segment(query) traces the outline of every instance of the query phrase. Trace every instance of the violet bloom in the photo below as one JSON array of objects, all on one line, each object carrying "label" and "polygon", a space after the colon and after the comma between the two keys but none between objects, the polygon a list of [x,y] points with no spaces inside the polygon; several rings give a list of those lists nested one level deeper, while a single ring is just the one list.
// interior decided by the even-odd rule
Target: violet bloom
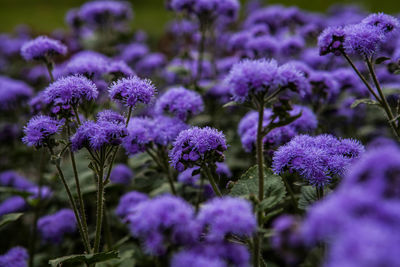
[{"label": "violet bloom", "polygon": [[21,139],[26,145],[30,146],[34,146],[38,148],[49,145],[50,139],[53,135],[59,133],[62,127],[63,121],[59,121],[48,116],[41,115],[37,115],[31,119],[24,128],[24,132],[25,136]]},{"label": "violet bloom", "polygon": [[341,176],[350,164],[364,152],[364,147],[358,141],[350,139],[338,139],[330,135],[321,135],[314,137],[306,135],[299,135],[294,138],[288,143],[277,150],[273,157],[273,170],[278,174],[288,171],[297,173],[313,186],[322,187],[330,183],[332,176]]},{"label": "violet bloom", "polygon": [[162,116],[156,116],[153,120],[152,135],[152,139],[155,144],[161,146],[166,146],[172,144],[181,131],[186,130],[189,126],[180,120],[179,119]]},{"label": "violet bloom", "polygon": [[150,118],[132,118],[129,123],[127,129],[127,136],[123,140],[122,144],[127,153],[131,155],[134,155],[138,153],[144,152],[151,143],[153,139],[152,131],[153,123]]},{"label": "violet bloom", "polygon": [[15,80],[4,76],[0,76],[0,111],[10,111],[27,102],[27,101],[33,94],[32,88],[25,83],[21,81]]},{"label": "violet bloom", "polygon": [[45,98],[46,103],[52,105],[52,113],[59,113],[63,110],[69,110],[73,107],[77,107],[82,101],[87,100],[85,101],[95,100],[97,97],[99,92],[95,84],[90,80],[83,76],[66,76],[68,77],[63,77],[50,84],[45,90],[43,94]]},{"label": "violet bloom", "polygon": [[191,245],[199,238],[199,229],[194,219],[194,210],[192,206],[183,200],[177,197],[168,195],[163,195],[150,200],[140,202],[132,209],[130,214],[126,218],[129,224],[130,231],[133,236],[137,237],[143,241],[146,252],[152,255],[165,255],[168,245]]},{"label": "violet bloom", "polygon": [[175,87],[168,90],[162,95],[159,98],[156,103],[155,108],[156,112],[160,114],[164,112],[171,114],[175,116],[181,120],[185,121],[191,117],[198,114],[204,110],[204,106],[203,101],[201,95],[193,91],[191,91],[182,87]]},{"label": "violet bloom", "polygon": [[135,75],[135,73],[125,62],[125,61],[120,60],[118,61],[112,61],[107,67],[107,73],[111,75],[117,79],[131,76]]},{"label": "violet bloom", "polygon": [[251,58],[262,58],[273,57],[278,53],[279,49],[279,44],[278,40],[274,37],[267,35],[263,35],[265,36],[260,36],[252,37],[248,39],[245,46],[246,52],[247,55]]},{"label": "violet bloom", "polygon": [[161,53],[152,53],[145,56],[138,61],[135,66],[135,70],[142,76],[149,76],[153,75],[156,71],[162,68],[166,65],[166,56]]},{"label": "violet bloom", "polygon": [[306,94],[310,93],[311,89],[309,81],[307,79],[301,69],[298,69],[298,68],[295,64],[287,63],[278,68],[278,74],[280,81],[280,86],[281,90],[287,89],[294,92],[298,93],[303,98]]},{"label": "violet bloom", "polygon": [[137,205],[143,201],[144,201],[148,200],[148,196],[145,194],[135,191],[130,191],[132,192],[125,193],[120,199],[117,207],[115,211],[116,215],[123,219],[133,211]]},{"label": "violet bloom", "polygon": [[382,31],[384,35],[392,35],[398,31],[400,27],[400,23],[398,19],[392,16],[382,13],[376,13],[370,15],[364,19],[363,19],[361,23],[376,27],[381,31]]},{"label": "violet bloom", "polygon": [[112,110],[104,110],[100,112],[96,115],[97,121],[113,122],[114,123],[121,124],[125,123],[125,118],[120,114]]},{"label": "violet bloom", "polygon": [[6,214],[24,211],[28,208],[28,206],[26,202],[23,197],[17,196],[13,196],[6,199],[2,202],[0,204],[0,217]]},{"label": "violet bloom", "polygon": [[251,237],[256,229],[256,219],[253,213],[251,204],[246,200],[239,198],[226,197],[222,198],[216,198],[209,201],[201,207],[197,217],[197,220],[204,229],[207,229],[206,240],[213,242],[219,242],[224,240],[227,235],[231,234],[243,237]]},{"label": "violet bloom", "polygon": [[156,90],[153,84],[150,80],[146,79],[142,79],[136,76],[131,76],[133,77],[125,78],[121,79],[113,83],[109,89],[109,94],[112,100],[122,103],[132,108],[139,102],[146,104],[150,103],[150,101],[155,94]]},{"label": "violet bloom", "polygon": [[218,258],[213,258],[209,257],[206,255],[202,255],[194,251],[182,251],[175,254],[174,255],[171,261],[170,267],[184,267],[188,266],[195,267],[202,267],[206,266],[211,267],[226,267],[226,264],[222,259]]},{"label": "violet bloom", "polygon": [[284,39],[284,40],[280,47],[280,53],[285,56],[290,56],[288,57],[294,56],[299,54],[305,46],[306,45],[304,39],[299,36],[292,36],[292,37]]},{"label": "violet bloom", "polygon": [[345,51],[343,45],[345,38],[346,35],[344,30],[342,26],[337,26],[335,27],[329,27],[324,30],[320,35],[318,38],[318,46],[320,50],[320,55],[325,55],[331,53],[336,54],[334,55],[338,56]]},{"label": "violet bloom", "polygon": [[13,247],[4,254],[0,256],[0,266],[9,267],[26,267],[28,264],[29,255],[26,249],[22,247]]},{"label": "violet bloom", "polygon": [[199,170],[199,167],[192,167],[194,168],[189,168],[180,173],[179,173],[177,178],[178,182],[188,185],[194,186],[196,183],[196,182],[200,180],[200,174],[197,174],[193,175],[193,172]]},{"label": "violet bloom", "polygon": [[4,171],[0,173],[0,182],[1,186],[13,187],[14,188],[20,190],[25,190],[30,188],[34,186],[34,183],[30,181],[26,178],[20,175],[16,172],[11,170],[7,171]]},{"label": "violet bloom", "polygon": [[278,66],[275,60],[268,61],[263,59],[258,60],[244,60],[234,65],[226,79],[227,83],[231,86],[231,93],[235,101],[242,102],[249,100],[252,95],[265,94],[270,90],[276,89],[278,85],[279,79],[277,79],[278,71]]},{"label": "violet bloom", "polygon": [[45,36],[39,36],[37,38],[27,42],[21,47],[21,54],[24,59],[28,61],[31,60],[41,60],[47,62],[51,62],[54,56],[61,55],[65,55],[67,52],[67,47],[57,40],[52,39]]},{"label": "violet bloom", "polygon": [[128,45],[122,50],[122,51],[119,57],[121,59],[125,61],[129,64],[132,65],[136,64],[139,60],[147,54],[149,53],[149,49],[146,45],[137,43],[133,43]]},{"label": "violet bloom", "polygon": [[77,228],[76,223],[76,219],[74,213],[71,209],[63,209],[51,215],[44,216],[39,219],[37,223],[38,230],[43,240],[51,243],[60,244],[64,238],[65,234],[74,233]]},{"label": "violet bloom", "polygon": [[103,74],[107,73],[107,69],[109,66],[109,59],[105,56],[99,53],[91,51],[83,51],[74,55],[67,63],[63,71],[67,75],[75,75],[80,74],[85,76],[91,79],[96,78],[94,79],[101,78]]},{"label": "violet bloom", "polygon": [[225,137],[222,132],[220,132],[216,129],[208,127],[203,128],[193,127],[189,129],[182,131],[178,136],[173,145],[173,147],[169,154],[172,166],[179,171],[183,171],[187,168],[195,165],[199,166],[205,163],[214,163],[223,161],[224,157],[223,153],[227,148]]},{"label": "violet bloom", "polygon": [[110,174],[110,179],[112,183],[125,185],[129,185],[133,177],[133,173],[132,171],[127,165],[123,164],[116,164],[112,169],[111,173]]},{"label": "violet bloom", "polygon": [[346,36],[343,45],[344,49],[347,54],[352,54],[359,55],[365,57],[369,57],[375,54],[378,50],[383,41],[383,34],[375,27],[365,24],[359,23],[361,24],[349,25],[344,28]]}]

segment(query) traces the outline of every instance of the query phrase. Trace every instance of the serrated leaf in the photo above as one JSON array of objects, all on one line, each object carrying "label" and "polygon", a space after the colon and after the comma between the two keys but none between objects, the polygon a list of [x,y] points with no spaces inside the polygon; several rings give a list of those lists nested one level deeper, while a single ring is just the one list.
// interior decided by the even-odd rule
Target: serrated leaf
[{"label": "serrated leaf", "polygon": [[103,252],[94,254],[83,254],[71,255],[58,258],[51,260],[49,260],[49,264],[54,267],[62,266],[60,265],[63,263],[85,263],[90,264],[102,262],[113,259],[119,258],[119,256],[118,251],[111,251],[107,252]]},{"label": "serrated leaf", "polygon": [[23,214],[24,213],[9,213],[11,214],[6,214],[1,217],[0,223],[0,227],[2,227],[7,224],[11,222],[13,222],[19,219]]},{"label": "serrated leaf", "polygon": [[[282,181],[281,177],[273,173],[271,169],[264,167],[264,198],[259,207],[264,210],[268,210],[272,208],[281,202],[284,198],[286,194],[286,190],[283,182]],[[237,182],[233,186],[230,193],[231,196],[239,197],[243,197],[249,199],[251,195],[256,196],[258,193],[258,166],[256,165],[247,170]]]},{"label": "serrated leaf", "polygon": [[376,101],[371,99],[358,99],[356,100],[352,103],[351,108],[355,108],[356,107],[360,104],[375,105],[380,105],[379,102]]},{"label": "serrated leaf", "polygon": [[385,56],[381,57],[380,57],[375,60],[375,64],[380,64],[386,61],[392,59],[388,57],[383,57]]},{"label": "serrated leaf", "polygon": [[312,186],[303,186],[301,189],[301,194],[298,203],[298,208],[303,210],[307,210],[308,207],[314,203],[317,199],[316,188]]}]

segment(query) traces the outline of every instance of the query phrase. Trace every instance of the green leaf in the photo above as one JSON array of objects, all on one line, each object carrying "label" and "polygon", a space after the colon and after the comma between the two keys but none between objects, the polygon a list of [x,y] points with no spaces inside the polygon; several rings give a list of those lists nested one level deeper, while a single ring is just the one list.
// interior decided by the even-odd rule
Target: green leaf
[{"label": "green leaf", "polygon": [[368,98],[366,99],[358,99],[353,102],[351,106],[351,108],[355,108],[356,107],[360,104],[375,105],[380,105],[379,102],[376,101]]},{"label": "green leaf", "polygon": [[380,57],[375,60],[375,64],[380,64],[386,61],[392,59],[388,57]]},{"label": "green leaf", "polygon": [[[259,207],[263,210],[270,210],[281,202],[284,198],[286,194],[286,190],[283,182],[281,177],[273,173],[271,169],[264,167],[264,198]],[[231,196],[239,197],[243,197],[248,199],[252,196],[258,196],[258,166],[256,165],[247,170],[237,182],[233,186],[230,193]]]},{"label": "green leaf", "polygon": [[317,200],[316,189],[315,187],[311,186],[303,186],[301,189],[301,195],[299,199],[298,204],[299,209],[305,210],[312,204]]},{"label": "green leaf", "polygon": [[2,227],[7,224],[11,222],[13,222],[19,219],[23,214],[24,213],[12,213],[4,215],[1,218],[0,223],[0,227]]},{"label": "green leaf", "polygon": [[223,108],[232,107],[230,106],[235,106],[240,105],[235,101],[229,101],[231,102],[227,102],[227,103],[223,105]]},{"label": "green leaf", "polygon": [[54,267],[57,267],[64,263],[85,263],[90,264],[107,261],[107,260],[119,258],[119,256],[118,251],[110,251],[108,252],[104,252],[93,254],[83,254],[71,255],[58,258],[51,260],[49,260],[49,264]]},{"label": "green leaf", "polygon": [[400,69],[396,70],[393,72],[395,75],[400,75]]}]

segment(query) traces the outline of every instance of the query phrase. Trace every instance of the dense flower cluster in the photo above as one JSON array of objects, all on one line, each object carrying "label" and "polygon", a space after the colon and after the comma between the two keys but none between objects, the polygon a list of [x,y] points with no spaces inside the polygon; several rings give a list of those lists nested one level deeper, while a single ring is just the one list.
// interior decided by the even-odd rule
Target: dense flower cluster
[{"label": "dense flower cluster", "polygon": [[0,266],[9,267],[9,266],[20,267],[26,267],[28,258],[29,258],[28,253],[26,249],[22,247],[13,247],[4,254],[0,256]]},{"label": "dense flower cluster", "polygon": [[111,182],[118,184],[129,185],[133,177],[133,173],[132,171],[127,165],[123,164],[118,164],[114,166],[110,174],[110,178]]},{"label": "dense flower cluster", "polygon": [[155,87],[150,80],[146,79],[141,79],[135,75],[130,77],[121,79],[114,83],[112,85],[109,89],[109,93],[111,98],[115,101],[120,102],[129,107],[134,107],[137,103],[141,103],[148,104],[151,100],[151,98],[155,95],[156,91]]},{"label": "dense flower cluster", "polygon": [[26,145],[30,146],[34,146],[38,148],[40,147],[49,145],[50,138],[54,135],[60,132],[63,122],[44,115],[39,115],[32,118],[24,128],[24,133],[25,135],[22,140]]},{"label": "dense flower cluster", "polygon": [[5,111],[9,111],[15,108],[19,105],[23,104],[33,95],[33,91],[31,87],[21,81],[15,80],[4,76],[0,76],[0,111],[4,112]]},{"label": "dense flower cluster", "polygon": [[30,188],[34,186],[34,183],[30,181],[26,178],[18,174],[17,172],[9,170],[10,171],[5,171],[0,173],[0,185],[3,186],[12,187],[21,190],[25,190]]},{"label": "dense flower cluster", "polygon": [[148,200],[148,196],[142,193],[134,191],[131,191],[121,196],[120,200],[115,212],[120,218],[124,218],[131,213],[134,209],[136,205],[143,201]]},{"label": "dense flower cluster", "polygon": [[42,60],[47,62],[51,61],[54,56],[61,55],[65,55],[67,52],[67,47],[59,41],[49,38],[46,36],[40,36],[35,39],[25,43],[21,48],[21,53],[22,57],[26,60]]},{"label": "dense flower cluster", "polygon": [[73,211],[69,209],[63,209],[53,214],[41,217],[38,221],[38,228],[42,238],[44,241],[54,243],[61,243],[63,239],[65,234],[72,233],[76,231],[76,221],[75,216]]},{"label": "dense flower cluster", "polygon": [[7,214],[16,212],[20,212],[26,210],[27,208],[28,207],[26,202],[23,197],[18,196],[14,196],[6,199],[2,202],[0,204],[0,216]]}]

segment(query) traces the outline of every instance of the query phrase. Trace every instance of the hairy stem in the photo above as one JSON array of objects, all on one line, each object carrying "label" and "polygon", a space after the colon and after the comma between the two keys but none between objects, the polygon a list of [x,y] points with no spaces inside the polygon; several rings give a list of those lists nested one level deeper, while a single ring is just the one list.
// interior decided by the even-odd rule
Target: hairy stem
[{"label": "hairy stem", "polygon": [[96,229],[95,234],[94,249],[94,253],[98,253],[100,248],[101,233],[102,227],[102,223],[104,212],[103,208],[104,200],[104,183],[103,178],[104,174],[105,154],[104,148],[102,148],[100,154],[100,167],[97,177],[98,175],[97,196],[97,202]]},{"label": "hairy stem", "polygon": [[53,83],[54,81],[54,77],[52,73],[53,69],[53,63],[51,62],[46,62],[45,64],[50,78],[50,82]]},{"label": "hairy stem", "polygon": [[216,182],[212,173],[209,168],[206,164],[203,164],[202,168],[204,171],[215,193],[218,197],[222,197],[223,196]]}]

